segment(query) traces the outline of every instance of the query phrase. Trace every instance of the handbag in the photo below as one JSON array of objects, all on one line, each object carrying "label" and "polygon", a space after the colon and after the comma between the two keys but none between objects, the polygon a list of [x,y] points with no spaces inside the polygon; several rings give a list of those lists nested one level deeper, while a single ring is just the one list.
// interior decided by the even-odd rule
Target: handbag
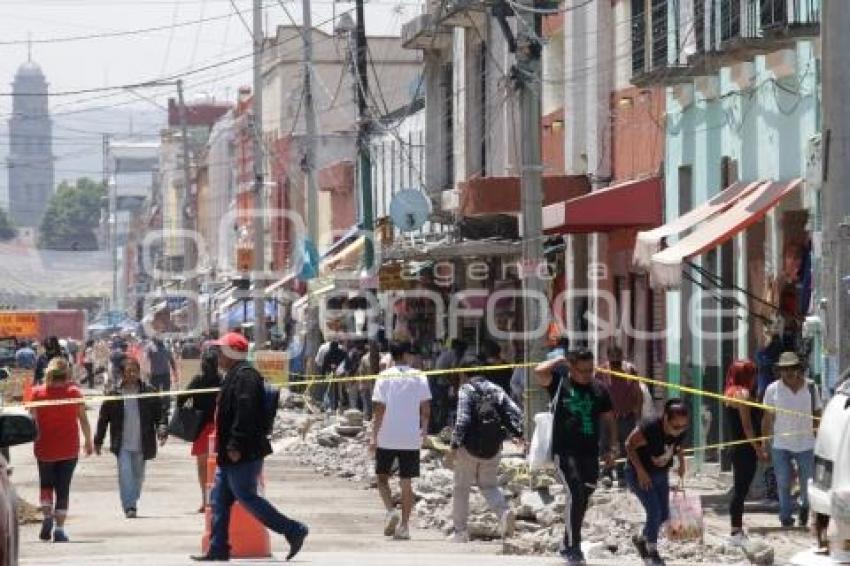
[{"label": "handbag", "polygon": [[173,414],[168,426],[168,434],[189,442],[194,442],[198,437],[202,428],[204,415],[202,411],[194,408],[191,398],[187,402],[177,407]]}]

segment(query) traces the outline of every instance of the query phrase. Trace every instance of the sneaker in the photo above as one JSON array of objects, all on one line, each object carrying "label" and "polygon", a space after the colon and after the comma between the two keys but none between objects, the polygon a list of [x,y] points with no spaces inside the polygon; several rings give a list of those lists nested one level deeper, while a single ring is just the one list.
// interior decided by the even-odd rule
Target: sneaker
[{"label": "sneaker", "polygon": [[516,517],[515,512],[509,509],[502,514],[499,526],[500,530],[500,534],[503,539],[509,538],[513,536],[515,531]]},{"label": "sneaker", "polygon": [[781,519],[781,526],[784,528],[791,528],[795,526],[795,522],[793,518],[790,518],[786,519]]},{"label": "sneaker", "polygon": [[458,531],[460,532],[456,532],[449,538],[450,542],[460,544],[464,544],[469,542],[469,536],[467,532],[463,531]]},{"label": "sneaker", "polygon": [[42,526],[39,535],[39,539],[43,541],[50,541],[52,536],[53,526],[53,518],[45,518],[42,522]]},{"label": "sneaker", "polygon": [[401,518],[399,512],[396,510],[392,510],[387,512],[385,520],[384,529],[384,536],[392,536],[395,534]]},{"label": "sneaker", "polygon": [[578,548],[566,548],[561,550],[560,554],[562,558],[564,558],[567,566],[586,566],[587,563],[582,551]]},{"label": "sneaker", "polygon": [[802,527],[807,527],[809,519],[809,508],[804,506],[800,508],[798,518],[798,525]]},{"label": "sneaker", "polygon": [[60,543],[69,542],[69,539],[65,533],[63,529],[57,528],[53,534],[53,541],[56,543]]},{"label": "sneaker", "polygon": [[644,560],[645,566],[666,566],[666,562],[664,560],[659,554],[657,550],[649,551],[648,557]]},{"label": "sneaker", "polygon": [[646,560],[649,556],[649,552],[648,550],[646,541],[644,537],[639,535],[633,535],[631,540],[637,551],[639,556],[642,560]]},{"label": "sneaker", "polygon": [[749,544],[749,540],[746,534],[742,531],[735,531],[730,537],[729,541],[729,545],[734,547],[745,548]]},{"label": "sneaker", "polygon": [[137,510],[134,508],[128,508],[125,512],[125,517],[129,519],[132,519],[137,518]]},{"label": "sneaker", "polygon": [[399,525],[394,534],[393,537],[394,540],[410,540],[409,527],[404,525]]}]

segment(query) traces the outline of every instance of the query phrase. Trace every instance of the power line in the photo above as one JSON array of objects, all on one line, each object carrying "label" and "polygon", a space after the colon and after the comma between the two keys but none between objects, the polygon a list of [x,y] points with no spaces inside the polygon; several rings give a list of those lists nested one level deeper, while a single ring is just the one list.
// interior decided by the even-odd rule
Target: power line
[{"label": "power line", "polygon": [[228,18],[232,15],[230,11],[226,14],[206,17],[202,17],[198,19],[171,23],[171,24],[111,32],[102,32],[72,36],[26,40],[4,40],[0,41],[0,46],[10,46],[27,45],[31,43],[35,45],[63,43],[94,40],[141,35],[163,31],[169,31],[185,27],[189,27],[213,21],[223,20]]}]

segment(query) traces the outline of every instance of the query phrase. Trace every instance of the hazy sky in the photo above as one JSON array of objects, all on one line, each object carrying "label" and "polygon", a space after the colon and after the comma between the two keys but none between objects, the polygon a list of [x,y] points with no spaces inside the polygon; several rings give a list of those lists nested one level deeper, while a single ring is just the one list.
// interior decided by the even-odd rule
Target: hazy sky
[{"label": "hazy sky", "polygon": [[[0,0],[0,92],[7,92],[17,66],[27,58],[27,34],[33,37],[33,58],[45,71],[52,93],[140,82],[203,67],[242,56],[238,61],[188,76],[184,80],[190,97],[210,92],[220,98],[233,94],[239,85],[250,83],[250,36],[228,0]],[[401,24],[419,12],[418,5],[407,0],[373,0],[367,6],[367,22],[370,34],[398,33]],[[133,106],[138,98],[127,92],[54,97],[50,109],[57,113],[75,112],[89,106]],[[316,24],[354,7],[351,3],[314,0],[313,19]],[[153,27],[170,28],[136,35],[75,41],[38,42],[82,35],[127,31]],[[265,21],[270,29],[289,22],[278,0],[264,0]],[[153,98],[162,105],[173,90],[166,87],[141,90],[138,95]],[[251,22],[251,0],[234,0],[247,22]],[[299,23],[301,2],[289,0],[283,2]],[[5,120],[10,110],[11,99],[0,96],[0,114]],[[150,103],[138,102],[143,106],[152,107]]]},{"label": "hazy sky", "polygon": [[[237,87],[251,83],[251,38],[229,0],[0,0],[0,94],[9,93],[16,68],[27,59],[27,37],[32,36],[32,58],[40,65],[48,80],[51,94],[77,90],[136,83],[173,75],[234,59],[239,60],[184,77],[188,100],[210,94],[221,100],[233,100]],[[100,156],[99,133],[127,127],[135,114],[134,131],[138,134],[157,134],[157,115],[165,116],[157,105],[164,107],[175,92],[173,87],[157,87],[130,92],[120,91],[51,97],[50,106],[54,119],[54,153],[57,157],[57,179],[73,177],[78,160],[83,157],[86,163],[96,163]],[[371,35],[397,35],[402,24],[420,12],[419,3],[411,0],[366,0],[367,31]],[[313,0],[313,23],[330,29],[333,16],[354,8],[354,3]],[[291,23],[279,0],[263,0],[267,36],[272,34],[275,26]],[[11,111],[12,98],[0,95],[0,158],[8,145],[5,125]],[[70,37],[132,31],[145,28],[166,28],[133,35],[71,41],[62,41]],[[282,0],[298,24],[301,20],[301,0]],[[251,0],[233,0],[247,22],[251,24]],[[0,194],[5,183],[6,169],[0,165]],[[93,113],[91,107],[109,111]],[[62,174],[63,167],[69,168],[67,174]]]}]

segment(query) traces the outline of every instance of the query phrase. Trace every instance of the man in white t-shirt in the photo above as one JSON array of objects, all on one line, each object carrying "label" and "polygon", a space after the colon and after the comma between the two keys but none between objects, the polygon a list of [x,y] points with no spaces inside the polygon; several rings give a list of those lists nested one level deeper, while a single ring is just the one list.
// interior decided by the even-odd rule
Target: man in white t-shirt
[{"label": "man in white t-shirt", "polygon": [[[431,395],[427,379],[422,373],[411,367],[411,348],[408,342],[390,344],[391,363],[388,368],[381,372],[373,390],[373,426],[369,449],[375,454],[378,489],[387,511],[384,534],[399,540],[409,540],[409,520],[414,503],[412,479],[420,475],[420,451],[422,440],[428,429]],[[398,465],[402,494],[402,512],[400,517],[395,507],[389,484],[389,478],[396,461]]]},{"label": "man in white t-shirt", "polygon": [[822,403],[816,385],[804,377],[799,357],[794,352],[784,352],[775,367],[780,378],[767,387],[764,397],[764,405],[777,408],[774,412],[766,409],[762,423],[762,435],[767,436],[773,435],[772,456],[780,504],[780,520],[783,527],[793,527],[791,489],[792,459],[796,464],[800,490],[799,524],[804,527],[808,523],[809,509],[807,487],[814,470],[815,420],[821,413]]}]

